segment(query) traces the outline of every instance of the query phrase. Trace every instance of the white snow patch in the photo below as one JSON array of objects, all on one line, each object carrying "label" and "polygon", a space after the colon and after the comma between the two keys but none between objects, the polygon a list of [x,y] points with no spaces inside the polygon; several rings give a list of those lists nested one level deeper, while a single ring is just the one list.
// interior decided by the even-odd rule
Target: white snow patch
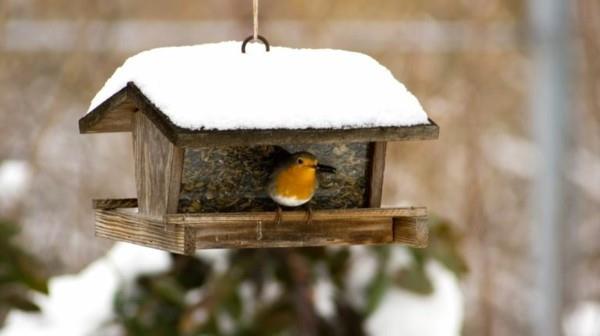
[{"label": "white snow patch", "polygon": [[580,303],[573,312],[565,320],[563,324],[564,331],[566,336],[596,336],[600,335],[600,303],[589,301]]},{"label": "white snow patch", "polygon": [[345,280],[349,295],[348,298],[353,305],[359,307],[363,307],[365,303],[365,298],[361,293],[372,280],[377,269],[377,261],[375,256],[364,246],[352,246],[350,249],[351,255],[349,271]]},{"label": "white snow patch", "polygon": [[229,267],[229,263],[228,256],[231,250],[225,249],[206,249],[208,250],[197,251],[195,255],[199,258],[212,265],[214,273],[220,274],[224,273]]},{"label": "white snow patch", "polygon": [[332,283],[326,279],[320,278],[316,283],[314,287],[314,302],[317,313],[323,317],[328,318],[333,317],[335,313],[335,308],[334,299],[335,289]]},{"label": "white snow patch", "polygon": [[274,302],[283,294],[284,290],[280,284],[280,283],[277,282],[273,280],[269,281],[264,284],[263,291],[261,297],[261,302],[267,303],[271,303]]},{"label": "white snow patch", "polygon": [[366,322],[366,329],[370,335],[385,336],[394,336],[398,335],[409,336],[456,336],[460,335],[463,317],[463,299],[457,279],[453,274],[436,262],[429,262],[425,268],[436,289],[432,295],[424,296],[414,294],[407,291],[393,288],[388,290],[379,307]]},{"label": "white snow patch", "polygon": [[0,161],[0,210],[13,207],[18,201],[28,188],[31,177],[31,167],[26,161],[16,160],[7,160],[3,161]]},{"label": "white snow patch", "polygon": [[177,126],[189,129],[259,129],[352,128],[386,126],[406,126],[429,123],[427,115],[416,97],[383,66],[369,56],[355,52],[327,49],[294,49],[282,47],[272,47],[270,52],[265,52],[262,44],[250,45],[247,54],[240,53],[241,42],[233,41],[190,46],[158,48],[142,52],[128,59],[112,76],[91,102],[90,111],[124,87],[129,82],[134,82],[147,97]]},{"label": "white snow patch", "polygon": [[407,248],[403,247],[395,247],[390,250],[390,257],[388,266],[387,271],[391,274],[395,273],[399,271],[403,268],[410,266],[413,262],[412,257]]},{"label": "white snow patch", "polygon": [[122,281],[131,281],[137,274],[149,272],[159,272],[167,269],[170,264],[170,259],[167,253],[126,243],[117,243],[106,256],[94,262],[78,274],[60,276],[52,278],[49,283],[50,296],[36,295],[35,300],[42,310],[42,314],[30,314],[17,311],[13,311],[8,315],[5,328],[0,332],[1,336],[19,336],[23,335],[34,336],[53,336],[88,335],[94,333],[101,325],[112,317],[112,304],[115,293]]}]

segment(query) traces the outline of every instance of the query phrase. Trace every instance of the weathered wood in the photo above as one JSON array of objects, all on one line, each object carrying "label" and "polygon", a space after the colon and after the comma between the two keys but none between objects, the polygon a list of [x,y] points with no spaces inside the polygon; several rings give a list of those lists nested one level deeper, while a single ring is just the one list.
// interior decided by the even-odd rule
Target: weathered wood
[{"label": "weathered wood", "polygon": [[371,159],[369,173],[368,196],[368,203],[370,207],[378,207],[381,205],[382,197],[384,174],[387,143],[385,142],[373,142],[371,145]]},{"label": "weathered wood", "polygon": [[79,120],[79,128],[81,133],[123,132],[132,131],[132,117],[137,108],[128,93],[128,88],[124,88],[98,106],[91,112],[87,114]]},{"label": "weathered wood", "polygon": [[186,129],[176,128],[174,143],[179,146],[192,147],[223,146],[248,145],[281,144],[340,143],[399,141],[437,139],[439,132],[438,126],[432,122],[432,124],[403,127],[380,127],[349,129],[304,129],[238,130],[214,131],[191,131]]},{"label": "weathered wood", "polygon": [[400,243],[408,244],[414,247],[423,248],[428,246],[428,237],[429,233],[426,216],[408,217],[402,217],[394,217],[394,223],[393,234],[395,242]]},{"label": "weathered wood", "polygon": [[192,255],[196,249],[219,248],[257,248],[280,247],[323,246],[366,244],[381,244],[402,243],[410,246],[419,247],[425,246],[427,241],[426,208],[393,208],[391,209],[352,209],[320,210],[314,211],[311,223],[307,223],[307,213],[302,211],[283,212],[280,224],[275,223],[275,212],[191,214],[169,214],[162,216],[149,216],[137,213],[114,210],[96,210],[96,234],[102,237],[139,244],[178,253]]},{"label": "weathered wood", "polygon": [[359,142],[375,142],[436,139],[439,134],[439,128],[431,119],[429,124],[404,127],[380,127],[349,129],[303,129],[299,130],[279,129],[257,130],[230,130],[226,131],[212,130],[191,130],[178,127],[147,98],[134,83],[129,82],[127,86],[88,114],[80,120],[80,133],[87,133],[124,131],[133,129],[133,109],[137,108],[148,117],[167,139],[177,146],[184,147],[234,146],[245,145],[292,144],[325,143],[344,142],[348,143]]},{"label": "weathered wood", "polygon": [[185,245],[185,235],[183,226],[175,226],[167,234],[165,230],[165,226],[161,218],[144,216],[136,213],[129,213],[112,210],[95,210],[96,220],[95,230],[96,236],[119,241],[123,241],[176,253],[185,254],[186,250]]},{"label": "weathered wood", "polygon": [[269,221],[226,221],[222,222],[214,221],[205,223],[196,229],[196,247],[201,249],[212,248],[260,248],[283,247],[326,246],[361,244],[387,244],[393,242],[392,218],[367,218],[348,220],[317,220],[307,223],[306,219],[299,221],[285,221],[277,224],[272,217]]},{"label": "weathered wood", "polygon": [[164,113],[149,100],[133,82],[129,82],[126,88],[130,99],[148,119],[152,121],[153,125],[170,141],[174,144],[176,144],[176,133],[177,128]]},{"label": "weathered wood", "polygon": [[93,209],[97,209],[108,210],[122,208],[138,208],[138,202],[136,198],[124,198],[122,199],[94,199],[92,202]]},{"label": "weathered wood", "polygon": [[[313,221],[328,220],[346,220],[350,221],[355,220],[375,218],[416,217],[427,216],[427,209],[423,207],[408,207],[406,208],[365,208],[343,209],[317,210],[313,211]],[[195,226],[201,228],[208,223],[219,222],[243,222],[272,221],[275,217],[276,212],[245,212],[243,213],[205,213],[183,214],[170,214],[164,216],[166,221],[172,224]],[[306,211],[283,211],[281,216],[282,222],[292,222],[305,220],[307,215]]]},{"label": "weathered wood", "polygon": [[[197,246],[196,242],[197,240],[197,229],[185,225],[184,230],[184,238],[185,236],[184,245],[184,254],[189,255],[193,255],[196,250]],[[174,226],[176,228],[180,226]]]},{"label": "weathered wood", "polygon": [[161,215],[177,212],[177,208],[183,163],[183,149],[175,146],[155,127],[152,121],[147,118],[145,114],[137,112],[134,117],[134,129],[132,133],[134,150],[136,183],[139,213],[150,215]]}]

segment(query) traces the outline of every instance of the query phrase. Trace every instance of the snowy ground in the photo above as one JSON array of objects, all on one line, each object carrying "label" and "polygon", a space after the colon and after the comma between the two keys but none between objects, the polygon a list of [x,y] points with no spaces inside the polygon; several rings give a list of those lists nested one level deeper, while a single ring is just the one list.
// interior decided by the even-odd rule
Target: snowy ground
[{"label": "snowy ground", "polygon": [[114,295],[121,281],[128,281],[134,278],[136,274],[164,270],[169,267],[170,261],[168,254],[160,251],[123,243],[118,243],[108,252],[106,256],[94,262],[79,274],[59,276],[51,279],[49,284],[50,296],[36,295],[35,299],[42,309],[43,314],[31,314],[15,311],[11,312],[7,318],[5,328],[0,332],[0,336],[81,336],[93,334],[103,322],[107,321],[112,315],[112,304]]},{"label": "snowy ground", "polygon": [[[163,270],[169,267],[169,258],[167,253],[124,243],[117,243],[105,256],[91,264],[79,274],[54,277],[50,282],[50,293],[48,297],[37,295],[36,300],[42,308],[43,314],[31,314],[13,311],[8,316],[5,329],[0,332],[0,336],[78,336],[94,334],[102,323],[112,317],[112,299],[121,281],[131,281],[137,274]],[[417,296],[404,291],[395,289],[390,291],[379,308],[367,322],[366,328],[372,335],[459,336],[462,317],[462,297],[457,279],[448,271],[434,262],[427,269],[433,280],[436,291],[432,296]],[[357,248],[353,252],[363,267],[349,278],[351,286],[362,286],[369,278],[369,266],[363,249]],[[321,283],[317,288],[317,308],[325,315],[331,310],[331,287]],[[214,253],[207,255],[218,267],[223,265],[224,254]]]},{"label": "snowy ground", "polygon": [[[104,257],[94,262],[79,274],[59,276],[50,280],[50,296],[36,295],[35,300],[42,308],[43,314],[32,314],[14,311],[9,314],[5,328],[0,332],[0,336],[81,336],[97,334],[102,323],[108,321],[112,315],[112,299],[120,283],[131,281],[137,274],[162,271],[169,267],[170,259],[167,253],[126,243],[117,243]],[[400,289],[390,289],[380,306],[366,322],[366,329],[371,335],[380,336],[394,335],[415,336],[459,336],[463,318],[463,297],[456,277],[436,262],[430,262],[427,266],[427,271],[434,284],[435,292],[429,296],[416,295]],[[564,320],[564,331],[566,336],[600,336],[600,302],[581,302]],[[348,279],[349,287],[357,289],[367,284],[376,266],[367,249],[355,246],[352,250],[354,263],[362,267],[354,267]],[[318,283],[315,289],[317,309],[324,317],[333,312],[333,287],[324,281]],[[205,253],[203,257],[214,264],[217,272],[223,272],[227,266],[226,254],[216,250]],[[404,249],[394,249],[391,266],[396,269],[408,261]],[[355,297],[356,304],[360,304],[361,297]]]}]

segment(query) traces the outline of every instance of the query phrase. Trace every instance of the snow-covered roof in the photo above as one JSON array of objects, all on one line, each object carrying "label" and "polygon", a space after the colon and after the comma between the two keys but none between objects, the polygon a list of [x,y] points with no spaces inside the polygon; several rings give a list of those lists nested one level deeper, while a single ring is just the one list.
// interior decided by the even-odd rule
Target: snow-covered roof
[{"label": "snow-covered roof", "polygon": [[408,126],[429,124],[428,117],[416,97],[383,66],[369,56],[355,52],[326,49],[297,49],[274,47],[268,53],[260,43],[249,46],[246,54],[241,53],[241,42],[224,42],[191,46],[162,48],[145,51],[130,58],[117,70],[93,99],[89,108],[90,112],[132,82],[175,126],[188,130],[293,129],[344,129],[397,126]]}]

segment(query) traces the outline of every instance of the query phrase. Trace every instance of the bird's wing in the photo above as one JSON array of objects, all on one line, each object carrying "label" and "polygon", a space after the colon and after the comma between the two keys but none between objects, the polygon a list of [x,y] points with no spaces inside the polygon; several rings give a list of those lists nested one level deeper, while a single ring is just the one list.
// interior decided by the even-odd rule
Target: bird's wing
[{"label": "bird's wing", "polygon": [[271,154],[269,156],[269,160],[271,163],[272,171],[276,170],[279,166],[285,163],[290,159],[291,153],[282,147],[278,146],[274,145],[276,146],[271,146],[272,148]]}]

